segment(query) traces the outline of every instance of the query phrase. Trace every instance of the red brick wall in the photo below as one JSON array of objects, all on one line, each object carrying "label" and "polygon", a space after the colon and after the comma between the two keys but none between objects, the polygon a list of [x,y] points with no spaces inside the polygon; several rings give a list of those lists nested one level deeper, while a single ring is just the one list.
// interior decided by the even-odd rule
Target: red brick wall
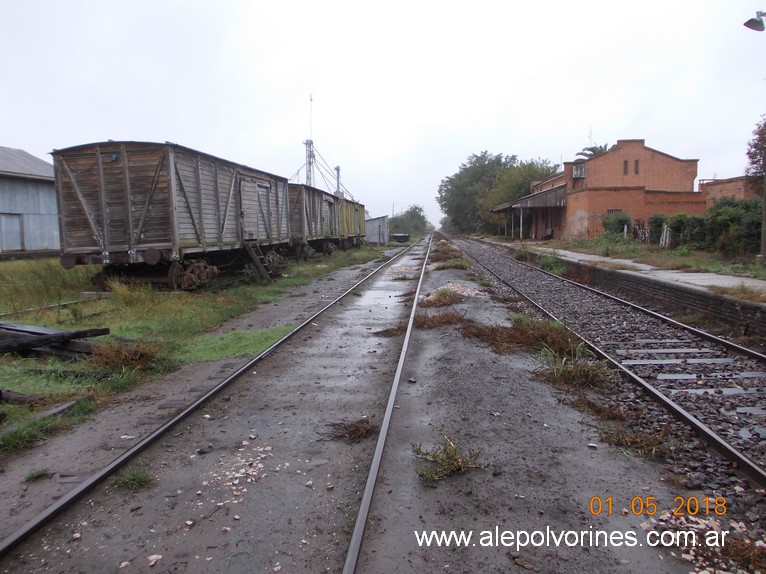
[{"label": "red brick wall", "polygon": [[[693,192],[698,160],[683,160],[644,146],[644,140],[620,140],[614,148],[608,152],[587,161],[585,184],[588,188],[638,186],[648,189],[676,192]],[[627,176],[624,172],[627,164]]]},{"label": "red brick wall", "polygon": [[716,201],[724,197],[733,197],[741,199],[756,197],[762,193],[763,180],[759,177],[749,176],[740,176],[740,177],[718,180],[704,181],[700,182],[700,191],[705,194],[707,201],[708,208]]},{"label": "red brick wall", "polygon": [[612,210],[619,210],[629,215],[633,220],[640,219],[645,221],[653,214],[675,215],[682,212],[691,215],[702,215],[706,210],[705,194],[694,192],[694,183],[697,173],[697,160],[683,160],[647,147],[642,140],[620,140],[614,148],[585,162],[585,178],[572,179],[573,163],[565,163],[565,174],[568,184],[566,223],[561,235],[565,239],[580,237],[591,237],[603,231],[602,220]]}]

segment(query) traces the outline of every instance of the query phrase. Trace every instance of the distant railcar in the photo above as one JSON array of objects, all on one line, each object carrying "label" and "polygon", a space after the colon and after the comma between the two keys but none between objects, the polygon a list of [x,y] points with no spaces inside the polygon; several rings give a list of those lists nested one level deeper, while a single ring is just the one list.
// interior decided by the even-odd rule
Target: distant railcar
[{"label": "distant railcar", "polygon": [[358,244],[365,235],[365,221],[366,217],[364,205],[344,198],[340,198],[339,207],[339,236],[342,246],[346,248]]},{"label": "distant railcar", "polygon": [[79,264],[103,264],[101,281],[113,275],[164,282],[174,289],[194,288],[215,276],[220,267],[241,268],[248,262],[255,263],[261,273],[270,274],[269,254],[314,244],[314,248],[326,248],[331,242],[345,248],[355,244],[364,236],[364,205],[305,185],[289,185],[286,178],[225,160],[172,143],[109,141],[82,145],[53,151],[54,177],[59,209],[59,221],[62,249],[60,261],[67,269]]},{"label": "distant railcar", "polygon": [[291,240],[296,249],[296,254],[306,254],[306,245],[315,250],[322,250],[327,254],[329,242],[339,247],[347,248],[357,243],[364,235],[364,205],[337,195],[302,184],[289,184]]},{"label": "distant railcar", "polygon": [[188,288],[204,282],[217,273],[217,266],[231,264],[245,252],[261,254],[260,246],[278,246],[289,243],[288,190],[286,178],[225,160],[175,144],[110,141],[77,146],[53,151],[54,174],[59,206],[59,222],[62,246],[61,264],[68,269],[78,264],[103,263],[104,272],[165,279],[172,288]]},{"label": "distant railcar", "polygon": [[304,253],[307,245],[317,249],[324,242],[339,238],[339,228],[337,202],[338,198],[327,192],[302,184],[288,184],[289,198],[290,231],[292,244],[296,247],[296,254]]}]

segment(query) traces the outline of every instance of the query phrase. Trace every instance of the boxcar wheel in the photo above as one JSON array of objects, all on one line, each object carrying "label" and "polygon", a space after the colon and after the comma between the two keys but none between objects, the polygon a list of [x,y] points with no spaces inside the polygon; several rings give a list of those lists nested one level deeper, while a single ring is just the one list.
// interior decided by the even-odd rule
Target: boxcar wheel
[{"label": "boxcar wheel", "polygon": [[170,267],[168,273],[168,285],[170,289],[175,290],[180,290],[182,287],[182,278],[184,274],[184,269],[182,265],[177,262],[173,262]]}]

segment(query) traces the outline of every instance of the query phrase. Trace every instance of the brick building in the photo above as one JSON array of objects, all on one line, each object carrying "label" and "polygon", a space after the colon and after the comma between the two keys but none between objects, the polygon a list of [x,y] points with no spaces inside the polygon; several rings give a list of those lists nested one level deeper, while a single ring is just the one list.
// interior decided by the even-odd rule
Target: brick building
[{"label": "brick building", "polygon": [[683,213],[690,215],[703,215],[708,207],[704,193],[694,191],[698,159],[680,159],[646,146],[643,140],[618,140],[609,151],[586,160],[564,163],[563,171],[542,182],[533,182],[530,194],[511,203],[497,206],[491,211],[506,214],[512,235],[535,239],[553,238],[570,239],[595,236],[603,231],[602,221],[605,216],[617,212],[625,212],[634,220],[646,220],[654,214],[673,215]]},{"label": "brick building", "polygon": [[740,176],[735,178],[706,180],[700,181],[699,186],[700,190],[705,196],[708,208],[715,202],[724,197],[733,197],[739,199],[745,199],[758,197],[762,194],[763,179],[758,176]]}]

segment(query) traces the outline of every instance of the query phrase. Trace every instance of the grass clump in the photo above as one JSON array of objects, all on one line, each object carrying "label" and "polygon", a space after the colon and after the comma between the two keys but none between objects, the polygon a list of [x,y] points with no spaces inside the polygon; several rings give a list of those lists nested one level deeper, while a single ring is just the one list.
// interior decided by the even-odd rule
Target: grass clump
[{"label": "grass clump", "polygon": [[459,269],[466,270],[470,268],[470,263],[467,259],[460,257],[462,258],[451,258],[440,262],[435,264],[434,269],[436,270]]},{"label": "grass clump", "polygon": [[547,346],[557,352],[570,348],[573,343],[573,335],[560,324],[549,321],[516,321],[512,326],[488,325],[483,325],[471,322],[465,322],[462,327],[462,334],[478,339],[487,344],[496,352],[500,354],[505,354],[520,348],[529,349],[540,349]]},{"label": "grass clump", "polygon": [[605,361],[599,361],[583,341],[576,344],[572,344],[565,350],[544,345],[541,351],[541,357],[544,364],[547,368],[540,369],[537,374],[541,378],[550,382],[562,384],[576,388],[590,388],[597,387],[606,381],[608,377],[608,372]]},{"label": "grass clump", "polygon": [[23,482],[28,483],[34,482],[45,478],[49,478],[52,474],[48,468],[44,468],[36,469],[31,471],[24,477]]},{"label": "grass clump", "polygon": [[674,445],[668,440],[669,432],[669,426],[666,425],[662,430],[654,433],[632,433],[621,430],[607,430],[602,433],[602,439],[603,441],[616,446],[626,448],[642,456],[648,456],[653,459],[666,460],[670,459],[674,453]]},{"label": "grass clump", "polygon": [[603,421],[622,421],[626,420],[627,416],[624,409],[620,405],[613,401],[604,402],[588,397],[583,394],[577,398],[574,404],[588,411],[594,415],[599,419]]},{"label": "grass clump", "polygon": [[365,418],[354,421],[348,422],[346,421],[327,424],[333,429],[330,433],[329,438],[335,440],[342,440],[351,443],[355,443],[368,436],[372,436],[378,427]]},{"label": "grass clump", "polygon": [[527,248],[523,247],[522,248],[515,250],[513,254],[513,258],[518,261],[523,262],[527,262],[531,261],[532,257],[530,252]]},{"label": "grass clump", "polygon": [[0,455],[4,455],[18,452],[42,441],[48,436],[61,429],[65,426],[60,417],[43,417],[41,418],[34,418],[19,424],[13,428],[0,434]]},{"label": "grass clump", "polygon": [[433,463],[430,468],[417,468],[416,473],[421,479],[437,481],[457,473],[462,473],[471,468],[483,468],[487,465],[477,462],[481,452],[469,449],[464,455],[461,445],[451,440],[445,433],[440,431],[443,438],[442,444],[431,450],[424,450],[421,444],[412,443],[411,450],[415,456]]},{"label": "grass clump", "polygon": [[461,324],[466,321],[465,316],[454,311],[446,311],[438,314],[420,314],[416,315],[414,322],[415,327],[423,329],[429,329],[454,324]]},{"label": "grass clump", "polygon": [[451,305],[462,301],[463,297],[457,292],[447,288],[440,288],[421,300],[422,301],[418,304],[423,307],[439,307]]},{"label": "grass clump", "polygon": [[563,260],[558,255],[552,254],[544,254],[539,258],[538,263],[539,267],[543,270],[554,275],[561,276],[566,272],[566,266]]},{"label": "grass clump", "polygon": [[94,347],[91,359],[93,365],[103,370],[112,372],[116,371],[133,370],[155,370],[162,361],[163,350],[161,345],[157,343],[124,342],[112,340]]},{"label": "grass clump", "polygon": [[445,240],[441,240],[433,246],[429,254],[429,262],[436,263],[462,257],[462,252],[458,249],[451,245]]},{"label": "grass clump", "polygon": [[133,467],[122,471],[116,475],[113,480],[116,486],[120,488],[135,491],[149,487],[154,483],[154,479],[147,470],[139,467]]},{"label": "grass clump", "polygon": [[27,411],[32,414],[32,418],[28,418],[17,423],[11,428],[0,434],[0,456],[18,452],[45,440],[48,436],[82,422],[88,418],[95,408],[95,401],[89,396],[76,401],[72,407],[65,413],[55,416],[35,417],[32,410]]}]

